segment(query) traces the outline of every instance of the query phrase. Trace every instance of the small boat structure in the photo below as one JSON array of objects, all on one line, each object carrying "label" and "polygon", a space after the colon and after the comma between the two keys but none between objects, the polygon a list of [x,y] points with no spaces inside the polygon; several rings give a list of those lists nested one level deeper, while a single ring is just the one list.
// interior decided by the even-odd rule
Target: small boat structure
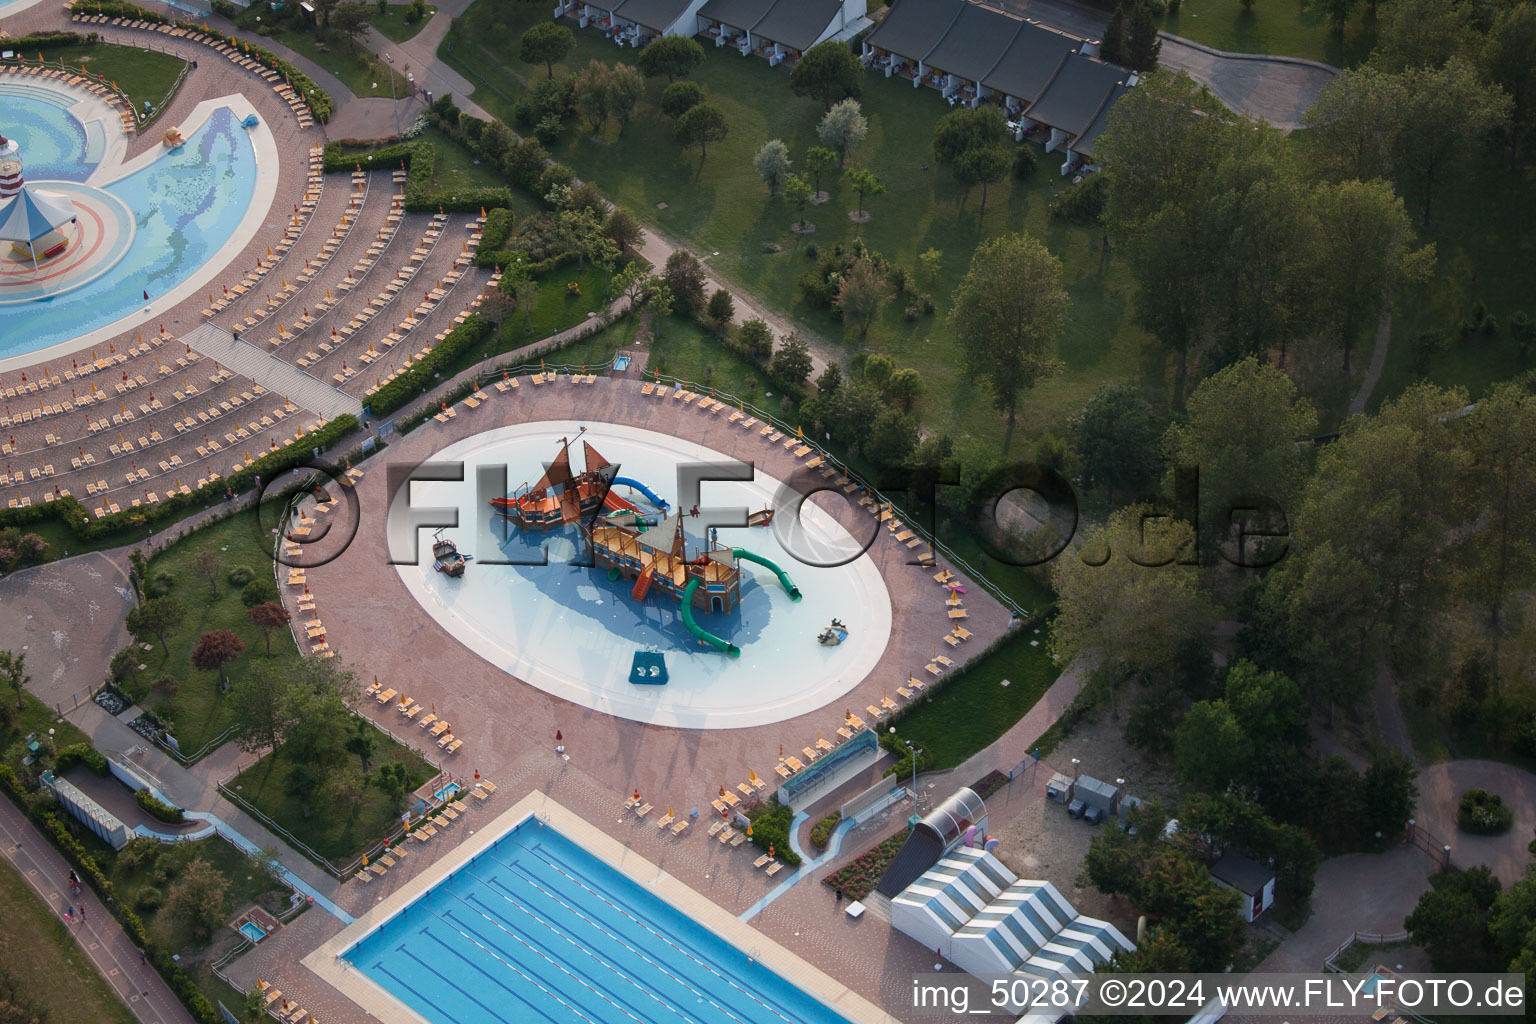
[{"label": "small boat structure", "polygon": [[441,536],[442,531],[438,531],[434,536],[433,554],[434,560],[433,569],[452,578],[458,578],[463,576],[468,560],[472,557],[459,552],[454,542]]},{"label": "small boat structure", "polygon": [[838,646],[846,640],[849,634],[847,626],[838,619],[834,617],[830,624],[817,636],[817,642],[824,646]]}]

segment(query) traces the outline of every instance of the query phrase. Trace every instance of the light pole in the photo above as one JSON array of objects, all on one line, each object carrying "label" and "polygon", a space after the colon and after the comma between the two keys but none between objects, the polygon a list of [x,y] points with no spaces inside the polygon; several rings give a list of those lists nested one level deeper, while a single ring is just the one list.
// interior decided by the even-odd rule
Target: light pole
[{"label": "light pole", "polygon": [[905,745],[909,751],[909,755],[912,763],[912,788],[914,803],[914,812],[909,821],[909,827],[914,827],[920,819],[918,813],[918,793],[916,781],[918,759],[923,752],[922,748],[914,746],[911,741],[904,741]]},{"label": "light pole", "polygon": [[[386,72],[389,78],[391,89],[392,102],[394,110],[394,120],[396,132],[396,139],[398,140],[400,136],[400,128],[398,112],[398,104],[393,69],[387,67]],[[393,60],[387,55],[385,55],[387,61],[392,64]]]}]

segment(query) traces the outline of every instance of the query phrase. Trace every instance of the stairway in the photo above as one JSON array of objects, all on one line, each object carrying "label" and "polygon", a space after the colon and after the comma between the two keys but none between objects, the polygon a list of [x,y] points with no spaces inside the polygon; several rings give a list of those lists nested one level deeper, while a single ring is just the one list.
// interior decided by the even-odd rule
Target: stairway
[{"label": "stairway", "polygon": [[328,420],[342,414],[359,415],[362,407],[359,400],[331,386],[288,363],[246,342],[237,340],[229,332],[206,322],[179,339],[191,348],[259,384],[264,388]]}]

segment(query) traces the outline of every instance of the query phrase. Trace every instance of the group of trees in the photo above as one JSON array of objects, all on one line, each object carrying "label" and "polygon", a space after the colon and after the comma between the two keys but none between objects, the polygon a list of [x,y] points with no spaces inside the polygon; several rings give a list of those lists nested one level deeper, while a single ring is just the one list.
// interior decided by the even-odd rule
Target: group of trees
[{"label": "group of trees", "polygon": [[1205,360],[1212,370],[1247,355],[1277,353],[1283,364],[1290,343],[1320,335],[1337,346],[1347,372],[1351,352],[1406,284],[1425,279],[1433,269],[1433,247],[1417,247],[1402,203],[1385,181],[1317,176],[1314,163],[1300,160],[1282,134],[1263,123],[1237,115],[1185,75],[1152,74],[1120,100],[1097,147],[1107,181],[1104,227],[1127,259],[1138,284],[1134,299],[1135,320],[1177,360],[1177,397],[1182,399],[1190,359]]},{"label": "group of trees", "polygon": [[802,417],[816,429],[832,435],[861,457],[881,466],[903,465],[918,445],[918,422],[910,411],[912,403],[921,396],[925,386],[921,375],[911,368],[898,368],[889,355],[861,353],[853,358],[847,371],[838,363],[830,363],[816,381],[816,392],[802,403]]},{"label": "group of trees", "polygon": [[28,565],[42,561],[50,545],[40,535],[33,533],[25,533],[16,527],[6,527],[0,530],[0,571],[11,572]]},{"label": "group of trees", "polygon": [[1526,974],[1529,993],[1531,979],[1536,973],[1536,864],[1528,865],[1524,875],[1507,890],[1485,865],[1462,871],[1450,868],[1432,877],[1430,889],[1423,894],[1404,924],[1414,942],[1428,952],[1434,969],[1446,972],[1509,972]]},{"label": "group of trees", "polygon": [[[754,168],[769,189],[770,199],[781,192],[799,214],[795,230],[808,232],[812,226],[804,219],[807,205],[825,201],[827,197],[821,188],[823,175],[835,168],[843,170],[840,181],[858,196],[857,210],[849,216],[858,223],[868,219],[862,204],[866,196],[878,196],[885,191],[885,184],[870,169],[855,166],[844,169],[848,155],[867,135],[868,123],[858,102],[851,98],[844,98],[830,105],[818,125],[817,134],[822,145],[808,148],[804,157],[804,173],[793,173],[793,160],[788,146],[781,138],[768,139],[754,157]],[[848,50],[840,44],[833,44],[844,53]]]},{"label": "group of trees", "polygon": [[1116,5],[1106,25],[1101,43],[1100,56],[1107,61],[1144,72],[1156,69],[1160,52],[1160,42],[1151,0],[1121,0]]}]

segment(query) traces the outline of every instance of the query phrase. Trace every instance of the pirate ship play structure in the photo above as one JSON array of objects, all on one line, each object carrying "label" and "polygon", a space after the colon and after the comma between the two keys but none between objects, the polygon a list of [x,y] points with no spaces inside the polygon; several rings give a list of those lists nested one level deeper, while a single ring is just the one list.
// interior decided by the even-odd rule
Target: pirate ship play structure
[{"label": "pirate ship play structure", "polygon": [[[740,603],[741,560],[756,562],[772,571],[792,600],[801,600],[799,588],[778,565],[745,549],[721,545],[712,532],[704,545],[692,547],[684,529],[685,514],[668,512],[670,506],[642,483],[617,476],[617,469],[583,439],[584,470],[576,472],[570,464],[571,440],[562,439],[560,452],[537,482],[489,502],[499,513],[522,530],[545,531],[575,524],[586,542],[595,566],[606,571],[610,581],[634,579],[631,598],[641,602],[654,590],[680,601],[683,626],[701,643],[735,657],[741,653],[738,647],[700,627],[694,619],[694,609],[722,614],[736,611]],[[630,486],[645,496],[660,512],[647,512],[612,489],[614,485]]]}]

